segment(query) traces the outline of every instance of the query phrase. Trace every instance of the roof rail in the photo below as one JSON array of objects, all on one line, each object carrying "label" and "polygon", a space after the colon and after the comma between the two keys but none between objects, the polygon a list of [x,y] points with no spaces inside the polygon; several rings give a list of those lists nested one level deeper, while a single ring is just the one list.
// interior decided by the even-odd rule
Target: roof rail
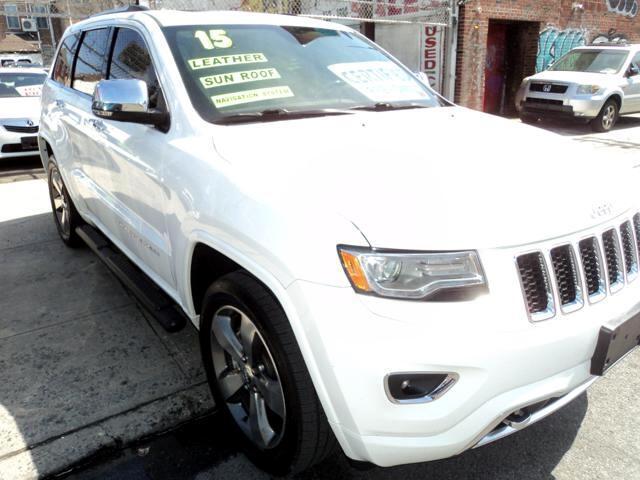
[{"label": "roof rail", "polygon": [[621,39],[617,41],[598,41],[598,40],[591,42],[590,46],[615,46],[626,47],[630,45],[626,39]]},{"label": "roof rail", "polygon": [[150,10],[149,7],[141,5],[128,5],[128,6],[111,9],[107,10],[91,15],[90,18],[105,15],[120,13],[135,12],[146,11]]}]

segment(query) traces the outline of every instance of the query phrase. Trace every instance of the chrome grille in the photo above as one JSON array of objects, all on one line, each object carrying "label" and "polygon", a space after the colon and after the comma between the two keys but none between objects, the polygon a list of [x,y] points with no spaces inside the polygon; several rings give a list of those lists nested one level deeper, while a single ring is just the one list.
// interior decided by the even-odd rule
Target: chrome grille
[{"label": "chrome grille", "polygon": [[553,297],[550,286],[546,267],[544,259],[540,252],[535,252],[518,257],[517,263],[520,274],[520,278],[523,291],[528,310],[532,320],[539,320],[550,318],[554,313]]},{"label": "chrome grille", "polygon": [[530,91],[550,93],[561,94],[566,92],[568,88],[568,85],[557,84],[539,83],[531,83],[529,87]]},{"label": "chrome grille", "polygon": [[18,133],[29,133],[33,134],[38,132],[38,126],[26,126],[6,125],[2,125],[6,130],[11,132]]},{"label": "chrome grille", "polygon": [[534,251],[516,257],[518,271],[526,306],[531,321],[545,320],[554,316],[557,304],[559,310],[566,314],[576,311],[584,305],[586,299],[592,304],[604,299],[607,295],[615,293],[637,277],[640,270],[640,213],[634,215],[632,220],[623,221],[618,228],[610,228],[604,231],[601,236],[591,236],[580,240],[577,244],[569,243],[553,247],[548,251]]}]

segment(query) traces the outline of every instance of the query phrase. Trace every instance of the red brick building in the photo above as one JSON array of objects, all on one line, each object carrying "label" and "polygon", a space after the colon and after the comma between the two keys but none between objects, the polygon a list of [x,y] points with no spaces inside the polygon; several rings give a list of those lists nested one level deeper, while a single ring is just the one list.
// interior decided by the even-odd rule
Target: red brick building
[{"label": "red brick building", "polygon": [[493,113],[509,115],[513,113],[514,96],[523,78],[545,68],[549,63],[576,46],[590,43],[597,39],[625,38],[631,43],[640,43],[640,0],[466,0],[460,8],[458,31],[455,101],[464,106]]}]

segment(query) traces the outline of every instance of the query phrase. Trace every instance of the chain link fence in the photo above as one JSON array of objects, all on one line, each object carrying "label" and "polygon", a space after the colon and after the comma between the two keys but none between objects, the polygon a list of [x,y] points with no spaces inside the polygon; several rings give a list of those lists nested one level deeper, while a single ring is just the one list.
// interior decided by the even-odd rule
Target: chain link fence
[{"label": "chain link fence", "polygon": [[[450,26],[453,0],[146,0],[138,2],[153,9],[172,9],[192,11],[217,10],[228,10],[299,15],[340,21],[363,22],[391,22],[420,23],[432,25]],[[138,3],[134,0],[11,0],[10,2],[0,1],[0,14],[11,17],[52,18],[62,18],[74,22],[103,11]]]}]

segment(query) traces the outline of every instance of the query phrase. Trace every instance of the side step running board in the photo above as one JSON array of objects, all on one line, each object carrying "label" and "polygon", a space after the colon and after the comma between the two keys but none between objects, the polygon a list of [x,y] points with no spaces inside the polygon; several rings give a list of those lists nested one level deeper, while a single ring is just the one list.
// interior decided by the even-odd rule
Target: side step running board
[{"label": "side step running board", "polygon": [[176,332],[182,329],[186,324],[186,318],[174,301],[163,291],[145,274],[138,268],[103,235],[96,229],[86,224],[76,228],[76,232],[96,255],[100,258],[111,271],[152,315],[167,332]]}]

